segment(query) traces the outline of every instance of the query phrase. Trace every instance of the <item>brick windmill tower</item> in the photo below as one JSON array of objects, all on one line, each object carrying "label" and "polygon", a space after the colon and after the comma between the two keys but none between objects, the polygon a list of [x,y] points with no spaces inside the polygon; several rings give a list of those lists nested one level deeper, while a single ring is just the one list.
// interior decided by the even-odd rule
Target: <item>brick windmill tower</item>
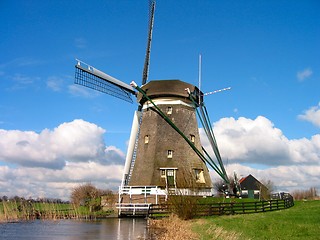
[{"label": "brick windmill tower", "polygon": [[[144,93],[139,92],[137,99],[142,107],[142,115],[140,127],[140,132],[137,141],[137,154],[134,163],[128,176],[128,186],[157,186],[163,189],[171,190],[176,189],[183,192],[197,191],[203,193],[211,194],[211,181],[208,169],[206,165],[184,138],[187,138],[192,145],[197,149],[201,149],[200,137],[197,123],[195,106],[189,96],[187,89],[198,94],[199,90],[193,85],[177,80],[160,80],[158,81],[151,81],[141,87],[141,89]],[[195,101],[199,101],[200,95],[197,94]],[[180,130],[183,136],[178,133],[175,128]]]},{"label": "brick windmill tower", "polygon": [[[145,62],[143,72],[142,83],[140,87],[135,83],[127,84],[79,60],[76,65],[75,83],[119,98],[129,102],[133,102],[132,97],[137,97],[138,108],[134,115],[122,181],[119,191],[120,195],[130,195],[130,202],[132,195],[144,195],[146,200],[148,195],[159,195],[178,194],[212,196],[212,185],[207,164],[215,171],[228,183],[228,179],[224,169],[203,101],[204,94],[194,85],[178,80],[156,80],[147,82],[149,69],[151,44],[155,6],[155,1],[150,1],[149,29]],[[219,163],[214,162],[206,151],[201,146],[197,120],[197,112],[210,143]]]}]

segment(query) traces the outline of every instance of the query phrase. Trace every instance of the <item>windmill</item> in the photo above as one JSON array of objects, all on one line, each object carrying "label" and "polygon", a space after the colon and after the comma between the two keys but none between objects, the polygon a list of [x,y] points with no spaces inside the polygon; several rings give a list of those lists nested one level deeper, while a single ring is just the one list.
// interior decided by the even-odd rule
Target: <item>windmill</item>
[{"label": "windmill", "polygon": [[[134,114],[124,171],[119,193],[125,193],[125,188],[132,192],[139,194],[157,194],[182,193],[188,195],[200,195],[207,196],[212,195],[212,185],[207,164],[229,185],[229,180],[224,168],[203,100],[204,95],[199,88],[191,84],[176,79],[168,80],[155,80],[147,82],[149,69],[151,47],[155,8],[155,1],[150,1],[149,23],[146,53],[142,78],[142,85],[138,86],[134,81],[129,85],[77,59],[75,78],[75,83],[113,96],[132,103],[134,98],[138,99],[138,108]],[[218,161],[213,160],[208,153],[201,145],[197,119],[197,114],[207,135],[213,151]]]}]

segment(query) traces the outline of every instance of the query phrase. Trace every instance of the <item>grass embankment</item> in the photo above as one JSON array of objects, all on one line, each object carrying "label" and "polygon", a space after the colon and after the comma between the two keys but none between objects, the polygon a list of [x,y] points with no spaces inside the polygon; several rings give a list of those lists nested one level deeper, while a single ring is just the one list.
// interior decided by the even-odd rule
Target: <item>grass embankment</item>
[{"label": "grass embankment", "polygon": [[[196,220],[193,220],[192,227],[193,231],[198,234],[199,238],[204,240],[209,239],[289,239],[319,239],[320,233],[320,201],[296,201],[294,206],[288,209],[270,212],[253,214],[212,217],[208,217]],[[227,233],[232,233],[232,236],[227,237]]]},{"label": "grass embankment", "polygon": [[77,207],[72,204],[62,203],[31,202],[26,201],[22,202],[12,201],[2,201],[0,204],[0,221],[17,221],[21,220],[44,219],[92,219],[105,217],[111,214],[113,211],[90,211],[89,207],[81,206]]},{"label": "grass embankment", "polygon": [[262,213],[242,214],[236,215],[214,216],[206,217],[184,221],[172,216],[159,220],[150,220],[150,227],[157,239],[166,239],[175,240],[182,239],[186,240],[197,239],[205,240],[218,239],[222,240],[227,239],[231,240],[244,239],[260,240],[263,239],[319,239],[320,233],[320,201],[295,201],[295,206],[287,209]]}]

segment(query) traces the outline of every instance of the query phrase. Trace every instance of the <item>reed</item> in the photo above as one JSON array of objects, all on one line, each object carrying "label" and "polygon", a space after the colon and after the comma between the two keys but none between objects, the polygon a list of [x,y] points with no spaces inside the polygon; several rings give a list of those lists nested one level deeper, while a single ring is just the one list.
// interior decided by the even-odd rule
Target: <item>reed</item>
[{"label": "reed", "polygon": [[51,220],[62,219],[93,219],[106,217],[111,212],[100,211],[94,212],[90,211],[89,207],[79,206],[72,204],[68,203],[46,202],[35,202],[22,199],[13,199],[9,200],[0,202],[0,221],[4,222],[25,221],[37,219],[47,219]]},{"label": "reed", "polygon": [[157,219],[148,219],[148,224],[150,237],[151,239],[166,240],[179,240],[183,239],[188,240],[194,240],[199,239],[199,235],[194,232],[191,230],[192,224],[193,223],[189,220],[190,221],[183,220],[176,215],[171,215],[167,218]]}]

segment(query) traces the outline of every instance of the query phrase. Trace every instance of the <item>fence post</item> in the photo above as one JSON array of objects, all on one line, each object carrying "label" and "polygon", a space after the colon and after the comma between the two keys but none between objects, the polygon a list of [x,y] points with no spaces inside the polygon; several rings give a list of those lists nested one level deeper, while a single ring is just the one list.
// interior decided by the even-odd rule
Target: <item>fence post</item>
[{"label": "fence post", "polygon": [[269,210],[272,211],[272,209],[273,205],[272,207],[273,203],[271,199],[269,202]]},{"label": "fence post", "polygon": [[145,193],[144,191],[144,196],[145,200],[144,198],[146,204],[147,202],[147,186],[145,186],[144,189]]},{"label": "fence post", "polygon": [[223,204],[219,203],[219,215],[223,215],[224,213],[224,208]]},{"label": "fence post", "polygon": [[208,214],[209,216],[213,215],[212,206],[213,205],[209,205],[209,209]]}]

